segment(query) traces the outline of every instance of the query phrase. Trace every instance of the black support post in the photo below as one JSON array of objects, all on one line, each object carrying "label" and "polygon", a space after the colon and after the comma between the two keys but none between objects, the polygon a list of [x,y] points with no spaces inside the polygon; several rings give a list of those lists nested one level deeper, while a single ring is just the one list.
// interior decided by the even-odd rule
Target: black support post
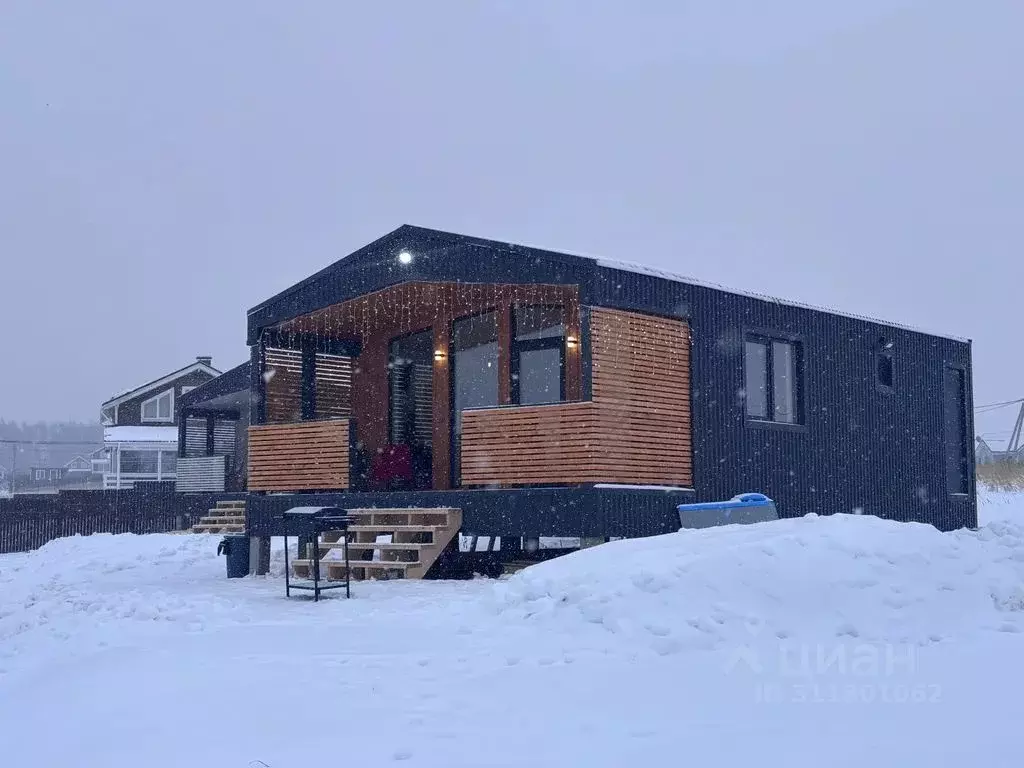
[{"label": "black support post", "polygon": [[581,399],[585,401],[592,400],[593,396],[593,376],[592,353],[591,322],[591,316],[590,307],[584,306],[580,308],[580,340],[581,386]]},{"label": "black support post", "polygon": [[252,425],[264,424],[266,420],[266,402],[265,381],[263,377],[265,365],[265,352],[266,346],[261,334],[260,340],[254,345],[250,347],[250,368],[249,372],[250,390],[250,411],[249,420]]},{"label": "black support post", "polygon": [[178,439],[178,457],[186,457],[186,437],[188,428],[189,408],[182,408],[179,414]]},{"label": "black support post", "polygon": [[207,416],[205,425],[206,431],[206,456],[214,456],[215,443],[214,438],[216,420],[217,420],[216,416],[211,414]]},{"label": "black support post", "polygon": [[301,397],[301,412],[303,421],[316,419],[316,348],[311,344],[304,344],[302,350]]}]

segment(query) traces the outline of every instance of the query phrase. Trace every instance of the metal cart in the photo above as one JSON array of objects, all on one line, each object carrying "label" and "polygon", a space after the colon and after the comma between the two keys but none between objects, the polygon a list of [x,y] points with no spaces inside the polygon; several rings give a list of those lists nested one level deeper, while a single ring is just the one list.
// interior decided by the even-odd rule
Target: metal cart
[{"label": "metal cart", "polygon": [[[290,597],[291,590],[313,591],[314,601],[318,601],[321,592],[344,587],[346,599],[351,597],[350,584],[348,536],[348,527],[352,520],[345,510],[337,507],[295,507],[284,512],[280,519],[284,522],[285,568],[286,597]],[[326,531],[342,531],[344,544],[345,577],[343,582],[322,582],[320,576],[320,536]],[[292,580],[289,559],[288,540],[290,536],[297,536],[300,542],[304,539],[312,550],[310,557],[312,564],[310,569],[311,579],[305,580]]]}]

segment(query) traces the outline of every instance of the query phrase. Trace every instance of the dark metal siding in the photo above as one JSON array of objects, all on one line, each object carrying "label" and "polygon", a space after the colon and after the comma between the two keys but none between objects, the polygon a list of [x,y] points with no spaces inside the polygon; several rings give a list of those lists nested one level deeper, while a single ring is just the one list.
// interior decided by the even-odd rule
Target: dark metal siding
[{"label": "dark metal siding", "polygon": [[[781,516],[861,511],[887,518],[928,522],[945,529],[976,525],[975,498],[951,497],[945,490],[943,451],[942,372],[948,362],[970,367],[970,348],[968,344],[847,317],[737,295],[698,286],[688,286],[691,314],[695,488],[699,501],[726,498],[748,490],[766,493],[777,501]],[[803,344],[804,427],[791,429],[747,425],[741,392],[744,386],[743,339],[750,329],[794,337]],[[881,391],[876,383],[875,363],[879,337],[893,340],[897,377],[892,392]]]},{"label": "dark metal siding", "polygon": [[250,495],[247,505],[247,522],[249,535],[282,535],[280,513],[294,506],[338,506],[344,508],[389,507],[456,507],[463,511],[463,532],[467,534],[510,536],[580,536],[587,537],[616,536],[635,537],[666,533],[679,529],[677,505],[693,501],[693,492],[574,487],[485,490],[422,491],[396,492]]}]

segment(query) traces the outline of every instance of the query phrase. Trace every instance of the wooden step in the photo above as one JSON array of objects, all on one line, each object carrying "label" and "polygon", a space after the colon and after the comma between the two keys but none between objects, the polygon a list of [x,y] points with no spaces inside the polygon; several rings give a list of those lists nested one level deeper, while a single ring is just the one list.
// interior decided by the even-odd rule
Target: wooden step
[{"label": "wooden step", "polygon": [[201,525],[246,525],[246,518],[242,517],[218,517],[214,515],[207,515],[198,519]]},{"label": "wooden step", "polygon": [[[376,570],[399,570],[403,571],[421,566],[421,562],[379,561],[349,560],[349,566],[351,570],[359,569]],[[320,561],[321,577],[327,570],[344,571],[345,567],[344,561]],[[309,570],[312,566],[312,559],[292,560],[293,566],[297,569]]]},{"label": "wooden step", "polygon": [[436,514],[460,512],[458,508],[430,507],[410,507],[406,508],[355,508],[347,510],[347,514],[352,515],[379,514],[405,514],[409,513],[413,514],[426,513]]},{"label": "wooden step", "polygon": [[220,509],[231,508],[239,508],[244,509],[246,505],[246,500],[221,500],[216,502],[215,506]]},{"label": "wooden step", "polygon": [[[381,554],[382,558],[373,560],[349,559],[349,574],[356,580],[397,573],[406,578],[422,578],[461,529],[462,510],[451,508],[365,508],[346,511],[357,521],[347,528],[349,553],[363,556],[369,551]],[[344,548],[343,531],[329,531],[324,533],[319,545],[320,554],[335,553],[331,559],[320,559],[321,575],[326,581],[345,578],[345,561],[335,556]],[[419,538],[416,534],[429,534],[430,541],[352,541],[361,535],[390,536],[394,539]],[[292,561],[293,571],[300,578],[309,578],[312,561],[308,556]],[[386,553],[395,553],[396,558],[403,553],[413,553],[414,560],[383,559]]]},{"label": "wooden step", "polygon": [[366,525],[359,524],[355,525],[350,525],[347,530],[354,533],[363,532],[377,532],[383,534],[394,532],[425,532],[436,533],[445,530],[445,526],[416,525]]},{"label": "wooden step", "polygon": [[197,533],[245,533],[245,525],[209,525],[200,523],[193,526],[192,532]]},{"label": "wooden step", "polygon": [[[379,550],[418,550],[428,547],[434,546],[431,542],[420,543],[367,542],[350,542],[348,546],[350,552],[354,550],[376,549]],[[320,549],[322,552],[331,550],[338,551],[343,551],[344,547],[344,543],[340,541],[332,543],[320,542]]]}]

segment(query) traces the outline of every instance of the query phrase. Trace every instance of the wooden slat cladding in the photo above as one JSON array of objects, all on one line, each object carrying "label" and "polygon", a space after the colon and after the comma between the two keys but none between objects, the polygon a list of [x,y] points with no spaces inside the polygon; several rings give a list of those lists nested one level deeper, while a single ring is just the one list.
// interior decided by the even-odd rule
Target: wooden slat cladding
[{"label": "wooden slat cladding", "polygon": [[317,353],[315,357],[315,410],[317,419],[331,419],[346,418],[351,415],[352,366],[351,357],[321,353]]},{"label": "wooden slat cladding", "polygon": [[266,420],[267,424],[286,424],[301,420],[302,354],[300,350],[266,348],[265,372]]},{"label": "wooden slat cladding", "polygon": [[692,486],[692,440],[690,424],[689,330],[686,322],[613,310],[594,308],[591,313],[592,379],[593,401],[537,406],[469,411],[463,414],[462,467],[464,485],[501,485],[607,483]]},{"label": "wooden slat cladding", "polygon": [[463,485],[503,485],[553,483],[558,484],[592,482],[590,470],[594,447],[592,443],[596,425],[593,402],[578,402],[536,406],[529,406],[463,411],[461,447],[461,475]]},{"label": "wooden slat cladding", "polygon": [[294,491],[341,490],[349,488],[349,419],[338,419],[329,421],[280,424],[254,425],[249,428],[249,462],[248,489],[254,491]]},{"label": "wooden slat cladding", "polygon": [[593,404],[598,414],[595,464],[601,467],[602,482],[693,486],[690,390],[690,344],[688,324],[684,321],[594,307],[591,312],[592,383]]}]

